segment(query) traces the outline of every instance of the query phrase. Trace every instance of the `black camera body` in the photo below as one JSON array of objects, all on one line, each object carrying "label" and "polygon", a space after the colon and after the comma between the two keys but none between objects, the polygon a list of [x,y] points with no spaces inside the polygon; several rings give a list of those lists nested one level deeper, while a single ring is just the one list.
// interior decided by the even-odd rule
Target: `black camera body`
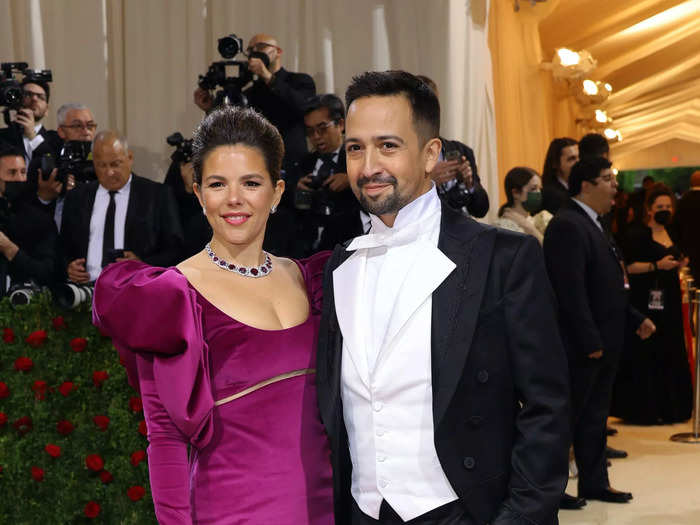
[{"label": "black camera body", "polygon": [[[230,60],[240,53],[246,56],[243,52],[243,40],[234,33],[219,39],[217,49],[221,56],[228,60],[213,62],[205,75],[199,75],[198,86],[202,89],[211,91],[222,88],[214,94],[214,108],[224,105],[241,106],[248,106],[248,101],[242,89],[253,80],[253,75],[248,69],[248,60]],[[265,53],[257,52],[251,52],[247,57],[252,58],[259,58],[269,68],[269,58]],[[226,70],[227,66],[237,67],[237,75],[228,77]]]},{"label": "black camera body", "polygon": [[11,122],[10,115],[10,111],[16,111],[22,108],[23,96],[23,90],[21,82],[16,79],[16,73],[22,74],[24,79],[31,81],[43,82],[47,83],[52,81],[52,72],[49,70],[42,70],[36,71],[28,68],[27,62],[9,62],[0,64],[0,107],[4,107],[3,112],[5,123],[9,126]]},{"label": "black camera body", "polygon": [[91,142],[87,141],[65,141],[57,158],[48,152],[41,157],[41,170],[43,179],[47,181],[54,168],[59,169],[55,180],[65,183],[69,174],[72,174],[76,180],[76,184],[96,180],[96,176],[92,159]]},{"label": "black camera body", "polygon": [[309,175],[308,181],[306,184],[311,190],[306,190],[297,188],[295,195],[295,207],[300,210],[308,210],[312,213],[323,216],[329,216],[333,214],[334,210],[333,202],[330,193],[327,188],[323,186],[324,181],[331,176],[333,172],[323,175],[318,173]]},{"label": "black camera body", "polygon": [[171,156],[171,160],[175,162],[186,163],[191,161],[193,154],[193,143],[192,139],[185,139],[180,132],[175,132],[167,137],[166,140],[167,144],[176,148]]},{"label": "black camera body", "polygon": [[[446,184],[442,184],[438,185],[438,191],[444,198],[450,207],[467,215],[470,215],[466,209],[471,201],[472,195],[464,180],[461,171],[456,175],[456,183],[450,187]],[[461,153],[457,150],[451,150],[446,152],[445,157],[446,162],[453,161],[461,159]]]}]

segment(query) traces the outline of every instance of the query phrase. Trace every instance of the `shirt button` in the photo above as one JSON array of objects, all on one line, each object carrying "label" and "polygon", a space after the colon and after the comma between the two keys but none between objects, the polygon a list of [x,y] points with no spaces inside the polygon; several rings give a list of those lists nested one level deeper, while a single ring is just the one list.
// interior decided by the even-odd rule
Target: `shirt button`
[{"label": "shirt button", "polygon": [[379,437],[380,437],[384,436],[386,432],[383,430],[380,429],[376,431],[376,435]]},{"label": "shirt button", "polygon": [[475,466],[475,461],[473,457],[465,457],[463,463],[464,467],[468,470],[472,470]]},{"label": "shirt button", "polygon": [[382,410],[383,406],[383,405],[380,401],[376,401],[373,403],[373,407],[374,411],[378,412]]}]

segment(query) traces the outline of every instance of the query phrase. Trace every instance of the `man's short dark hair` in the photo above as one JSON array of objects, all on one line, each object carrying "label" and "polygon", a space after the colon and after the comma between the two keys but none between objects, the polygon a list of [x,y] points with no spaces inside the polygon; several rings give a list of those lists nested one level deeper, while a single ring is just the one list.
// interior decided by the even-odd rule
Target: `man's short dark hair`
[{"label": "man's short dark hair", "polygon": [[356,99],[375,96],[404,96],[410,103],[414,128],[423,146],[430,139],[439,137],[440,123],[440,105],[437,97],[430,87],[416,76],[407,72],[406,71],[367,72],[354,77],[346,92],[346,107],[348,108]]},{"label": "man's short dark hair", "polygon": [[588,157],[581,159],[572,167],[568,182],[569,186],[569,194],[573,196],[580,195],[583,181],[592,182],[600,176],[602,171],[611,167],[611,162],[602,157]]},{"label": "man's short dark hair", "polygon": [[0,142],[0,159],[7,157],[13,157],[18,156],[24,158],[24,152],[19,149],[15,146],[7,143]]},{"label": "man's short dark hair", "polygon": [[284,143],[278,130],[258,112],[250,108],[225,106],[216,109],[204,118],[195,131],[193,138],[193,157],[194,181],[201,185],[203,164],[208,154],[219,146],[232,146],[240,144],[259,149],[264,159],[266,167],[272,179],[273,184],[280,180],[282,160],[284,156]]},{"label": "man's short dark hair", "polygon": [[44,90],[46,97],[46,101],[48,104],[50,97],[50,87],[48,83],[43,80],[35,78],[31,76],[28,76],[23,78],[21,85],[24,88],[26,84],[34,84],[40,86]]},{"label": "man's short dark hair", "polygon": [[345,108],[341,99],[333,94],[323,94],[312,97],[305,106],[304,111],[305,116],[312,112],[322,108],[326,108],[330,119],[335,122],[345,118]]},{"label": "man's short dark hair", "polygon": [[607,139],[603,135],[596,133],[590,133],[583,136],[579,142],[579,158],[590,157],[599,157],[608,154],[610,149]]},{"label": "man's short dark hair", "polygon": [[548,148],[542,172],[542,177],[543,183],[549,183],[555,181],[558,176],[558,171],[560,167],[560,163],[561,153],[564,148],[571,146],[576,145],[577,141],[568,137],[554,138]]}]

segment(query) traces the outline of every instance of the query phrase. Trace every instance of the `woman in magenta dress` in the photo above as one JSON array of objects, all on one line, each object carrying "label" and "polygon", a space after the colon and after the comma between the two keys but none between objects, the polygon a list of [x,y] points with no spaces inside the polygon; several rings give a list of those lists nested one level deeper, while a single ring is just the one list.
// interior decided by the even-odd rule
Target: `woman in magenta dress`
[{"label": "woman in magenta dress", "polygon": [[302,261],[277,258],[261,250],[267,221],[285,190],[279,173],[284,149],[278,130],[250,109],[227,108],[214,111],[201,122],[194,139],[195,191],[214,233],[206,249],[171,269],[154,268],[134,260],[106,267],[95,286],[93,315],[95,324],[111,337],[125,362],[131,383],[141,392],[148,431],[151,489],[157,517],[161,524],[333,524],[332,485],[328,444],[318,415],[314,372],[316,336],[319,321],[324,253]]}]

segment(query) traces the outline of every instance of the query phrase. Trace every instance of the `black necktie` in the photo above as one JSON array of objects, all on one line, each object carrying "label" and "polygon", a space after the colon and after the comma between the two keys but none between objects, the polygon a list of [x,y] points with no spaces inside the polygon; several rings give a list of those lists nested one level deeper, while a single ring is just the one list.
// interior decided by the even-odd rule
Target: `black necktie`
[{"label": "black necktie", "polygon": [[109,191],[109,196],[110,200],[106,212],[103,239],[102,262],[103,269],[107,264],[109,259],[108,255],[110,251],[114,249],[114,239],[115,217],[116,205],[114,196],[118,191]]},{"label": "black necktie", "polygon": [[322,154],[321,156],[322,164],[319,168],[317,175],[318,178],[323,181],[331,175],[333,174],[336,168],[336,164],[333,160],[335,154],[331,153],[332,154]]}]

